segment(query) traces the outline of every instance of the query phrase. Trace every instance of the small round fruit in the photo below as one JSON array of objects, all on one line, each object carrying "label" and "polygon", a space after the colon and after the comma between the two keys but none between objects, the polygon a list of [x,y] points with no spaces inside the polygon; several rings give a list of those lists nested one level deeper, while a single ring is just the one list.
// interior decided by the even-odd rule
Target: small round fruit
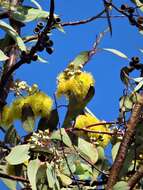
[{"label": "small round fruit", "polygon": [[39,33],[40,31],[40,30],[37,26],[34,30],[34,33]]},{"label": "small round fruit", "polygon": [[61,21],[61,19],[59,17],[55,19],[56,24],[57,23],[60,23]]},{"label": "small round fruit", "polygon": [[43,29],[44,25],[42,22],[39,22],[37,25],[37,26],[39,29]]},{"label": "small round fruit", "polygon": [[54,43],[53,42],[52,40],[48,40],[46,43],[46,44],[48,47],[52,47]]},{"label": "small round fruit", "polygon": [[52,54],[53,52],[53,48],[47,47],[46,46],[46,50],[48,54]]}]

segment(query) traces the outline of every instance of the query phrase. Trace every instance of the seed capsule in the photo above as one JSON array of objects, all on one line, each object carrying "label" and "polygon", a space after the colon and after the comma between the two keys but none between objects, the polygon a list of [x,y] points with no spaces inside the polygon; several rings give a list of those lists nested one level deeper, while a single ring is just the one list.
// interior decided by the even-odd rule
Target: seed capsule
[{"label": "seed capsule", "polygon": [[39,29],[43,29],[44,25],[42,22],[39,22],[37,25],[37,26]]},{"label": "seed capsule", "polygon": [[54,43],[53,42],[52,40],[48,40],[46,43],[46,46],[51,47],[52,47]]},{"label": "seed capsule", "polygon": [[46,50],[48,54],[52,54],[53,52],[53,48],[47,47],[46,46]]},{"label": "seed capsule", "polygon": [[35,32],[36,34],[40,32],[40,30],[37,26],[34,30],[34,34]]}]

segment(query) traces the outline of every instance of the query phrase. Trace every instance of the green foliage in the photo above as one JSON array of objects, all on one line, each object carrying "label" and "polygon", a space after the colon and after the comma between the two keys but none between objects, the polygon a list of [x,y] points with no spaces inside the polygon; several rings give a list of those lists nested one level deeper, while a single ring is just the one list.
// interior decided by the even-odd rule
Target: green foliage
[{"label": "green foliage", "polygon": [[128,185],[128,183],[124,181],[121,181],[117,183],[113,188],[113,190],[120,190],[118,189],[123,190],[129,190],[130,188]]},{"label": "green foliage", "polygon": [[127,59],[129,58],[123,53],[118,50],[109,48],[101,48],[104,50],[112,53],[122,58]]},{"label": "green foliage", "polygon": [[0,28],[7,32],[16,42],[18,46],[21,51],[26,51],[26,47],[22,39],[15,30],[14,28],[5,22],[1,20],[0,21]]},{"label": "green foliage", "polygon": [[[41,57],[37,53],[46,50],[49,55],[53,52],[53,42],[50,37],[54,29],[64,32],[64,26],[82,24],[94,20],[94,18],[73,23],[62,23],[60,17],[54,13],[54,0],[49,1],[51,2],[50,13],[44,10],[36,0],[30,0],[34,7],[23,5],[22,1],[16,5],[9,1],[0,1],[0,7],[2,11],[0,23],[0,27],[4,32],[5,36],[0,41],[0,60],[2,64],[0,76],[0,90],[2,94],[0,98],[0,125],[5,137],[0,142],[0,177],[10,190],[15,190],[18,184],[22,189],[39,190],[69,190],[89,190],[93,189],[106,188],[107,178],[110,182],[111,175],[109,176],[113,162],[116,163],[119,148],[122,149],[122,140],[128,128],[127,122],[135,123],[130,118],[136,103],[142,103],[143,77],[143,67],[141,62],[138,57],[134,57],[130,58],[120,51],[113,48],[97,48],[105,33],[100,33],[95,42],[90,50],[80,52],[57,77],[57,89],[54,98],[55,107],[53,104],[53,100],[39,89],[37,83],[30,86],[23,80],[13,78],[13,73],[24,63],[28,64],[37,60],[42,63],[46,63],[47,59]],[[130,64],[121,68],[120,76],[121,80],[125,86],[124,91],[119,101],[119,118],[114,122],[108,122],[97,119],[95,115],[86,107],[95,95],[94,79],[91,73],[84,71],[84,67],[94,54],[100,50],[104,50],[124,59]],[[118,175],[118,179],[115,183],[113,190],[126,190],[130,189],[128,182],[133,175],[143,163],[143,137],[142,122],[143,118],[141,112],[134,132],[134,136],[130,140],[130,146],[125,144],[124,148],[128,147],[125,153],[125,159]],[[103,1],[104,10],[111,34],[112,32],[112,27],[110,11],[114,9],[128,19],[130,24],[136,27],[142,33],[143,19],[139,14],[143,11],[143,0],[132,0],[135,7],[130,7],[124,4],[119,8],[112,5],[112,1],[109,2]],[[36,26],[34,36],[28,36],[23,37],[23,27],[26,27],[30,24]],[[18,134],[15,124],[16,119],[21,121],[21,126],[25,131],[25,135]],[[14,94],[14,99],[9,105],[5,105],[7,96],[10,91]],[[58,105],[58,98],[63,95],[66,97],[66,105]],[[90,118],[92,115],[93,124],[91,121],[91,126],[86,126],[86,112]],[[59,117],[62,107],[67,107],[64,120]],[[83,116],[79,122],[82,127],[76,128],[77,121],[79,116]],[[105,146],[111,149],[111,157],[107,155]],[[131,74],[134,71],[138,71],[137,76],[133,78]],[[141,188],[141,180],[136,182],[137,187]],[[32,49],[27,42],[32,42]],[[101,130],[105,127],[108,130]],[[138,15],[136,10],[140,10]],[[3,21],[3,17],[8,19]],[[120,158],[119,162],[123,162]]]},{"label": "green foliage", "polygon": [[28,144],[24,145],[18,145],[13,148],[12,149],[12,150],[8,156],[6,158],[7,162],[12,165],[17,165],[22,163],[28,160],[29,160],[30,156],[29,155],[29,151],[30,145]]},{"label": "green foliage", "polygon": [[6,60],[10,58],[4,54],[2,50],[0,50],[0,61],[6,61]]},{"label": "green foliage", "polygon": [[32,189],[32,190],[36,190],[37,189],[36,184],[36,177],[38,169],[40,166],[40,161],[37,159],[33,160],[31,160],[28,164],[27,168],[27,172],[28,178],[30,182]]}]

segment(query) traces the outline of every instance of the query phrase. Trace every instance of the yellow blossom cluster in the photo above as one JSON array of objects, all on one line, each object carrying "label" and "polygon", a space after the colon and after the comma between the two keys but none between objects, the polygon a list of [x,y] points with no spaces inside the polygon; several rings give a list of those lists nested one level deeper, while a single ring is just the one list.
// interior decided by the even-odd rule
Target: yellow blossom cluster
[{"label": "yellow blossom cluster", "polygon": [[37,92],[32,95],[19,98],[15,99],[11,105],[9,106],[4,106],[2,113],[2,116],[0,121],[0,125],[7,126],[11,125],[15,119],[21,119],[22,115],[22,109],[25,104],[28,104],[32,109],[35,117],[41,116],[44,117],[49,115],[51,111],[53,102],[51,98],[44,93],[42,92]]},{"label": "yellow blossom cluster", "polygon": [[[92,75],[91,74],[84,71],[82,71],[79,69],[77,70],[76,68],[74,71],[74,65],[73,68],[71,63],[66,70],[65,68],[65,71],[59,74],[58,79],[57,77],[58,82],[57,89],[57,97],[62,97],[60,96],[64,95],[68,97],[69,97],[74,95],[79,102],[83,100],[86,96],[90,87],[93,86],[94,86],[94,80]],[[81,67],[80,65],[79,67]]]},{"label": "yellow blossom cluster", "polygon": [[[104,134],[100,134],[100,132],[110,132],[110,128],[109,130],[108,125],[99,125],[88,127],[91,125],[92,125],[103,122],[104,121],[101,121],[97,118],[96,117],[91,115],[87,113],[84,115],[79,115],[76,120],[75,127],[75,128],[82,129],[93,130],[93,132],[96,132],[97,130],[97,133],[87,132],[87,136],[91,139],[93,139],[101,146],[105,147],[110,142],[111,136],[112,135]],[[86,128],[87,127],[89,128]]]}]

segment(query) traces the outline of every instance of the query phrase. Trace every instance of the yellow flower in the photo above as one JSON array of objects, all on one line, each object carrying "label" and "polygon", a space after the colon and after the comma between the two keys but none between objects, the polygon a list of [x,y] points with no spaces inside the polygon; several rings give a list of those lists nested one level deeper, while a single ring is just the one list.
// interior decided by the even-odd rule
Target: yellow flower
[{"label": "yellow flower", "polygon": [[22,113],[22,106],[23,108],[24,104],[28,104],[29,102],[29,96],[26,97],[18,98],[12,103],[11,108],[11,109],[13,113],[14,119],[21,119]]},{"label": "yellow flower", "polygon": [[2,114],[2,118],[0,122],[0,124],[7,127],[13,123],[13,113],[10,107],[6,106],[4,106],[3,109]]},{"label": "yellow flower", "polygon": [[53,102],[51,98],[44,93],[42,92],[36,92],[36,93],[30,96],[29,95],[29,100],[28,102],[30,105],[33,111],[35,116],[40,116],[44,117],[50,114],[52,107]]},{"label": "yellow flower", "polygon": [[[85,72],[81,72],[78,74],[77,75],[75,70],[75,73],[72,74],[72,72],[67,73],[65,72],[61,73],[58,77],[57,95],[59,97],[63,95],[70,97],[70,95],[74,95],[79,102],[83,100],[86,96],[90,87],[94,85],[94,81],[93,76],[89,73]],[[69,78],[68,75],[68,74],[70,74]]]},{"label": "yellow flower", "polygon": [[100,134],[101,131],[102,132],[110,132],[110,131],[107,125],[99,125],[87,128],[85,127],[102,122],[98,118],[94,117],[93,116],[89,114],[84,114],[86,115],[79,115],[76,120],[75,128],[83,129],[84,128],[88,130],[91,130],[99,132],[99,133],[94,133],[88,132],[87,135],[89,138],[95,138],[95,139],[99,144],[101,146],[105,147],[109,142],[111,138],[111,135],[104,134]]}]

